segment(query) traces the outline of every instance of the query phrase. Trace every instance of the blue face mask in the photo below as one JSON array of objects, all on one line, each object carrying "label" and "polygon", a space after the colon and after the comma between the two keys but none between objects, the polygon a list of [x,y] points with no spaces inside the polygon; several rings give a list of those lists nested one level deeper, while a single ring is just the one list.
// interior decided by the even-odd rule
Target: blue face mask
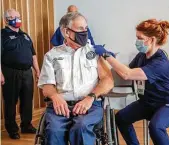
[{"label": "blue face mask", "polygon": [[146,53],[148,49],[148,46],[144,45],[144,41],[142,40],[137,39],[135,44],[138,51],[144,53]]}]

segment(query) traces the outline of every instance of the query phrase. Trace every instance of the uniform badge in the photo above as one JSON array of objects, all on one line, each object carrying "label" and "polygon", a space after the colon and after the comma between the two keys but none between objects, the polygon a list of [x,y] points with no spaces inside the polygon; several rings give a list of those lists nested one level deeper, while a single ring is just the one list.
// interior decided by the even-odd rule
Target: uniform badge
[{"label": "uniform badge", "polygon": [[86,57],[89,61],[90,60],[94,59],[96,55],[95,52],[91,51],[89,51],[88,53],[87,51]]},{"label": "uniform badge", "polygon": [[15,35],[14,36],[10,36],[9,35],[10,39],[14,39],[17,38]]},{"label": "uniform badge", "polygon": [[53,64],[56,64],[58,60],[63,60],[65,58],[61,57],[57,57],[59,58],[54,58],[52,61]]}]

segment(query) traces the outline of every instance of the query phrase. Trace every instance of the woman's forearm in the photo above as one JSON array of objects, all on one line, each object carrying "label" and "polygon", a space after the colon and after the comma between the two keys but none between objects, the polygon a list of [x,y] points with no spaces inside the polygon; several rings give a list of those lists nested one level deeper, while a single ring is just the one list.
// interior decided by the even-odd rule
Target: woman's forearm
[{"label": "woman's forearm", "polygon": [[116,72],[125,80],[147,80],[147,77],[144,72],[141,68],[135,68],[131,69],[125,65],[116,60],[114,57],[109,57],[106,59]]}]

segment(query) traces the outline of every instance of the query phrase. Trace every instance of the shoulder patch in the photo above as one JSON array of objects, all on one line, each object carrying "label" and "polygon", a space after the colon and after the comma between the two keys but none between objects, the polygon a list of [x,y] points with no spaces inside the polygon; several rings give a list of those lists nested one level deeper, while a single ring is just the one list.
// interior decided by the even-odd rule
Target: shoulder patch
[{"label": "shoulder patch", "polygon": [[89,60],[91,60],[95,58],[96,54],[94,51],[89,51],[88,53],[87,51],[86,58]]},{"label": "shoulder patch", "polygon": [[30,41],[29,37],[25,34],[24,35],[25,39],[29,41]]}]

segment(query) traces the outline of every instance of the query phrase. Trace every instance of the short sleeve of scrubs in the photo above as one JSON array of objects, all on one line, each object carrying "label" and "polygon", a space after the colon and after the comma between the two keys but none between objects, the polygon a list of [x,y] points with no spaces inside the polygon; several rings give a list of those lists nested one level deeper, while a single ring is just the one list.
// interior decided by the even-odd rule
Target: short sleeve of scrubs
[{"label": "short sleeve of scrubs", "polygon": [[47,53],[44,57],[44,59],[41,71],[40,77],[38,83],[38,87],[42,88],[43,85],[47,84],[51,84],[56,85],[55,76],[54,70],[52,62],[52,59]]}]

